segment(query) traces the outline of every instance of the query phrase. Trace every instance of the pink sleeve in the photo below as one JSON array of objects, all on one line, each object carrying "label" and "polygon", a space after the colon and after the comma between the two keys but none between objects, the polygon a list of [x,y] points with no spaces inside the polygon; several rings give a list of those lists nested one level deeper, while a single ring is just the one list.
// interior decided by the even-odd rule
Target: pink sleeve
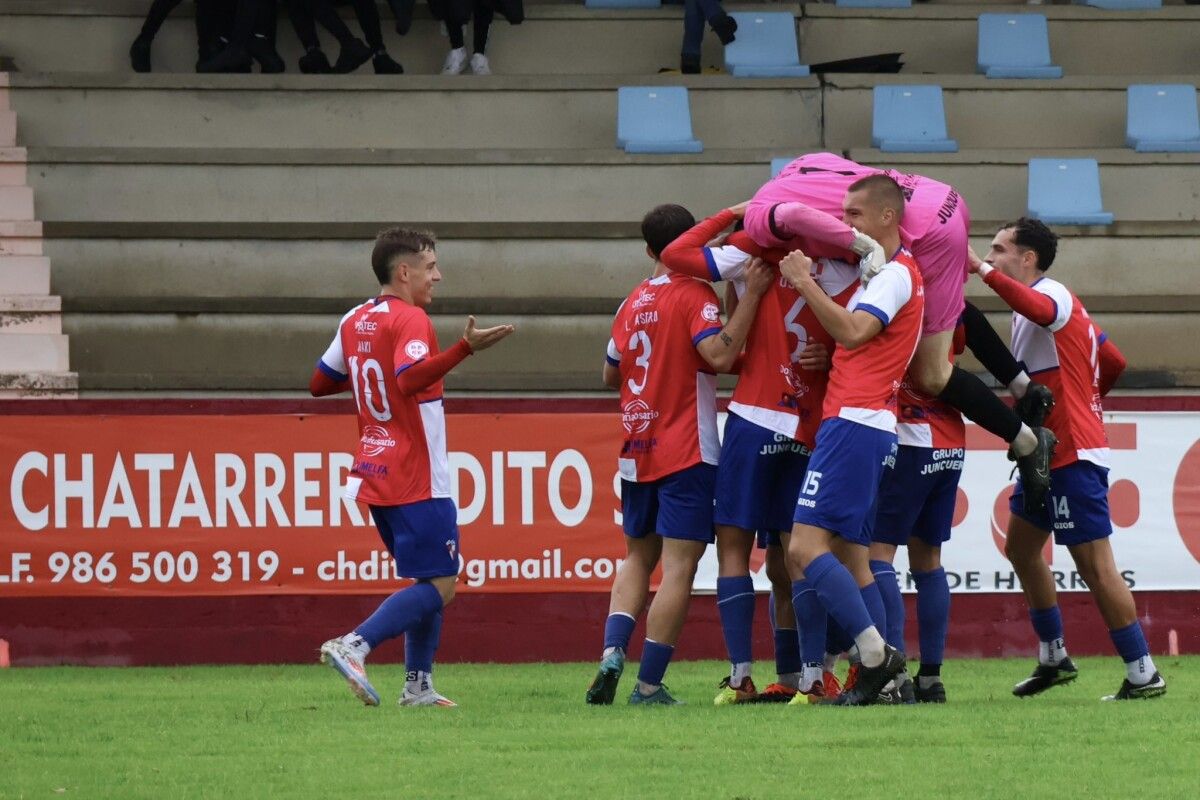
[{"label": "pink sleeve", "polygon": [[770,212],[770,224],[773,232],[782,240],[800,236],[831,244],[837,247],[849,250],[853,242],[853,230],[840,220],[824,212],[798,202],[786,202],[774,206]]}]

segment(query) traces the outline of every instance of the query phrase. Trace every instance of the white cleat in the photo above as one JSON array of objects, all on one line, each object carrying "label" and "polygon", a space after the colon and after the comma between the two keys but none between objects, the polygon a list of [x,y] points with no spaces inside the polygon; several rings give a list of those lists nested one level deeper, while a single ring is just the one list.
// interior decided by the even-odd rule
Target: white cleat
[{"label": "white cleat", "polygon": [[427,706],[458,707],[456,703],[442,695],[431,687],[420,692],[411,692],[406,688],[398,701],[399,706]]},{"label": "white cleat", "polygon": [[479,76],[492,75],[488,58],[483,53],[474,53],[470,59],[470,67],[473,74]]},{"label": "white cleat", "polygon": [[441,74],[444,75],[458,75],[462,73],[466,67],[467,63],[467,55],[465,47],[450,50],[445,59]]},{"label": "white cleat", "polygon": [[363,663],[347,645],[339,639],[333,639],[324,643],[320,649],[320,661],[330,665],[344,677],[353,693],[367,706],[379,706],[381,697],[368,680]]}]

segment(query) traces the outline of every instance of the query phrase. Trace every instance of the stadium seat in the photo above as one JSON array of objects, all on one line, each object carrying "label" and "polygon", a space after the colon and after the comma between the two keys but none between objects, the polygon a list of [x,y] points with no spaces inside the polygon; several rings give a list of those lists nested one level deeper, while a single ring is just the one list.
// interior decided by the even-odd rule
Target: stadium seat
[{"label": "stadium seat", "polygon": [[1200,115],[1197,110],[1197,92],[1195,86],[1184,84],[1164,84],[1160,85],[1133,85],[1127,88],[1127,120],[1126,139],[1128,146],[1139,152],[1200,152]]},{"label": "stadium seat", "polygon": [[900,85],[900,86],[875,86],[872,134],[873,146],[887,152],[958,152],[958,145],[955,140],[948,138],[941,86]]},{"label": "stadium seat", "polygon": [[792,157],[781,157],[777,158],[772,158],[770,165],[771,173],[771,178],[777,177],[784,167],[785,167],[795,159]]},{"label": "stadium seat", "polygon": [[595,9],[656,9],[661,7],[661,0],[585,0],[585,7]]},{"label": "stadium seat", "polygon": [[735,77],[801,77],[809,75],[809,67],[800,63],[794,17],[790,12],[735,12],[730,14],[738,23],[736,40],[725,47],[725,69]]},{"label": "stadium seat", "polygon": [[1162,0],[1075,0],[1075,4],[1087,5],[1093,7],[1106,10],[1137,10],[1158,9],[1162,8]]},{"label": "stadium seat", "polygon": [[1052,79],[1062,77],[1062,68],[1051,64],[1047,19],[1043,14],[980,14],[978,24],[977,71],[989,78],[1033,78]]},{"label": "stadium seat", "polygon": [[1107,225],[1113,223],[1113,214],[1103,211],[1098,164],[1095,159],[1031,159],[1029,163],[1028,194],[1028,214],[1048,224],[1073,225]]},{"label": "stadium seat", "polygon": [[840,7],[857,8],[912,8],[912,0],[836,0],[836,6]]},{"label": "stadium seat", "polygon": [[702,143],[693,137],[688,91],[685,87],[652,86],[648,87],[619,87],[618,94],[617,145],[629,153],[698,153],[703,151]]}]

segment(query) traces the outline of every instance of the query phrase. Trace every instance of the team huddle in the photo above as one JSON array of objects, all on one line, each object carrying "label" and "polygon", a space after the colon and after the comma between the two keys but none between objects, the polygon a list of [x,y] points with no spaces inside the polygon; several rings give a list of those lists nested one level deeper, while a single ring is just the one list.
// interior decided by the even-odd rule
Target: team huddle
[{"label": "team huddle", "polygon": [[[1045,275],[1056,254],[1056,236],[1039,222],[1023,218],[1000,229],[983,261],[969,249],[967,204],[952,187],[924,177],[870,168],[824,152],[797,158],[749,201],[697,222],[681,205],[658,206],[643,219],[642,232],[655,272],[626,298],[613,322],[602,379],[620,392],[624,435],[618,461],[627,556],[614,579],[600,667],[586,695],[588,704],[613,703],[636,619],[646,610],[646,638],[630,704],[676,704],[662,682],[683,626],[698,562],[709,544],[717,544],[718,607],[731,667],[715,703],[775,702],[840,704],[946,702],[941,666],[951,602],[940,549],[948,541],[965,447],[964,416],[1006,441],[1018,472],[1005,551],[1020,578],[1040,644],[1037,668],[1012,691],[1024,697],[1073,680],[1078,672],[1067,655],[1053,578],[1042,553],[1049,535],[1068,548],[1102,613],[1127,674],[1113,700],[1163,695],[1167,684],[1153,666],[1130,593],[1113,560],[1107,499],[1107,448],[1100,403],[1125,363],[1070,290]],[[400,575],[416,579],[350,632],[321,645],[321,653],[367,706],[381,702],[364,669],[370,650],[403,634],[407,677],[400,705],[455,705],[433,688],[432,673],[445,605],[452,600],[460,560],[441,405],[443,377],[462,360],[513,333],[511,325],[477,330],[471,317],[460,342],[440,352],[426,309],[440,275],[431,234],[394,228],[379,235],[371,261],[381,294],[345,314],[309,385],[314,396],[354,391],[361,439],[345,493],[367,504]],[[751,675],[755,597],[749,562],[755,545],[764,549],[771,586],[777,679],[760,692]],[[910,677],[904,650],[905,611],[893,562],[898,546],[906,546],[917,593],[920,669]],[[979,275],[1014,311],[1011,352],[962,292],[970,272]],[[953,365],[965,347],[1018,399],[1011,409],[975,376]],[[716,374],[738,375],[722,438],[717,435]],[[852,664],[843,686],[833,671],[843,652]],[[727,281],[726,318],[710,282]],[[652,572],[661,565],[662,580],[647,610]]]}]

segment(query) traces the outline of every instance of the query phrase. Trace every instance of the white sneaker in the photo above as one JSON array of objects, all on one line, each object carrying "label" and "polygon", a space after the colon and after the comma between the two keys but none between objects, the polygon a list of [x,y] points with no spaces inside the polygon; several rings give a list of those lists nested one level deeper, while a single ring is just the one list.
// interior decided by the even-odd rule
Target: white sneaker
[{"label": "white sneaker", "polygon": [[473,74],[479,76],[491,75],[489,60],[484,54],[476,53],[470,57],[470,67]]},{"label": "white sneaker", "polygon": [[458,75],[463,72],[467,64],[467,55],[465,47],[450,50],[444,62],[442,73],[444,75]]},{"label": "white sneaker", "polygon": [[456,703],[437,692],[431,686],[427,689],[419,692],[412,692],[406,687],[398,701],[399,706],[427,706],[458,707]]},{"label": "white sneaker", "polygon": [[320,661],[334,667],[346,680],[353,693],[367,706],[379,706],[381,697],[368,680],[363,662],[341,639],[333,639],[324,643],[320,649]]}]

